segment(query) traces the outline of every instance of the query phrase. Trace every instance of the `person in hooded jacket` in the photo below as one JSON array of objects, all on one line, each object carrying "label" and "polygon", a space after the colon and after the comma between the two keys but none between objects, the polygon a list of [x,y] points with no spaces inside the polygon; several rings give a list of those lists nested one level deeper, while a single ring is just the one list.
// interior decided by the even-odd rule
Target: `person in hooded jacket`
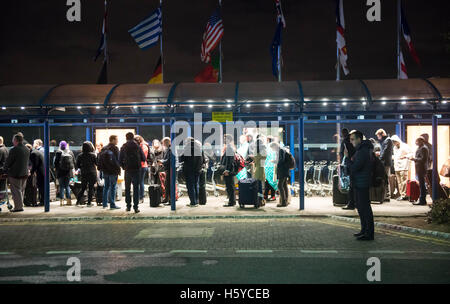
[{"label": "person in hooded jacket", "polygon": [[361,225],[361,231],[353,235],[359,240],[374,240],[374,223],[373,214],[370,203],[369,188],[371,185],[374,159],[373,146],[369,140],[365,140],[362,132],[356,130],[351,132],[350,133],[350,140],[355,148],[355,154],[350,159],[348,150],[344,148],[344,155],[346,156],[346,160],[345,164],[350,174],[354,194],[355,204],[359,214]]},{"label": "person in hooded jacket", "polygon": [[[343,139],[340,146],[340,150],[339,152],[341,163],[344,157],[344,150],[347,149],[350,158],[354,155],[355,151],[355,149],[351,143],[350,140],[349,130],[347,128],[343,128],[341,132],[341,135]],[[350,184],[349,194],[348,197],[348,201],[346,206],[342,207],[342,209],[347,210],[353,210],[355,209],[355,205],[352,185]]]},{"label": "person in hooded jacket", "polygon": [[70,179],[73,175],[73,171],[75,159],[73,152],[69,148],[69,146],[66,141],[61,141],[58,149],[55,154],[54,163],[54,167],[56,171],[56,176],[58,180],[60,189],[60,205],[63,206],[64,195],[65,191],[67,201],[67,205],[71,206],[71,193],[69,185]]},{"label": "person in hooded jacket", "polygon": [[237,173],[238,169],[235,161],[235,157],[236,149],[234,143],[234,137],[230,134],[224,134],[224,146],[222,150],[222,154],[220,162],[220,171],[224,178],[226,187],[227,196],[228,200],[224,207],[231,207],[236,205],[235,188],[235,177]]},{"label": "person in hooded jacket", "polygon": [[404,200],[408,200],[406,193],[408,174],[410,166],[410,161],[409,159],[412,155],[412,151],[409,146],[400,139],[397,135],[393,135],[391,138],[394,147],[393,152],[394,168],[398,186],[398,190],[401,195],[396,199],[399,201]]},{"label": "person in hooded jacket", "polygon": [[80,205],[83,195],[88,187],[88,199],[87,206],[92,206],[92,201],[94,194],[94,187],[97,180],[97,158],[94,152],[94,147],[92,143],[87,141],[82,144],[82,153],[78,155],[75,166],[77,170],[80,169],[81,171],[81,191],[78,193],[76,205]]}]

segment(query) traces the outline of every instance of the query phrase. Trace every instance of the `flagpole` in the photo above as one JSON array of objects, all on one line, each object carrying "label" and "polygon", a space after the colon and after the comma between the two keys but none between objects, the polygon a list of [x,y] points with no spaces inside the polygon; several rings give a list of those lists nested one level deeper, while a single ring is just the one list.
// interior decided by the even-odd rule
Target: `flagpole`
[{"label": "flagpole", "polygon": [[400,59],[400,42],[401,22],[401,0],[397,0],[397,79],[400,79],[401,64]]},{"label": "flagpole", "polygon": [[163,48],[163,19],[162,0],[160,0],[161,19],[161,28],[160,43],[160,47],[161,65],[161,69],[162,83],[164,83],[164,65]]},{"label": "flagpole", "polygon": [[[222,38],[219,43],[219,83],[222,83],[222,42],[221,44]],[[221,15],[222,0],[219,0],[220,13]]]},{"label": "flagpole", "polygon": [[279,45],[278,48],[278,82],[281,82],[282,81],[281,72],[281,45]]},{"label": "flagpole", "polygon": [[[107,45],[107,26],[106,21],[107,23],[107,18],[104,18],[104,37],[105,41],[104,56],[105,57],[104,60],[106,61],[108,60]],[[105,6],[105,17],[107,14],[107,0],[105,0],[104,4]]]}]

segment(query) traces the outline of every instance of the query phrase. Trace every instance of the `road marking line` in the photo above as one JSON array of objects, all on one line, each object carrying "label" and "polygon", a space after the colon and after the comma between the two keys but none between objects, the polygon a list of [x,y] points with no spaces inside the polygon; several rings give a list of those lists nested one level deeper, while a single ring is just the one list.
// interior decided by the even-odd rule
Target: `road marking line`
[{"label": "road marking line", "polygon": [[53,254],[79,254],[82,252],[80,251],[49,251],[47,252],[45,253],[50,255]]},{"label": "road marking line", "polygon": [[316,254],[325,253],[331,253],[336,254],[339,252],[336,250],[299,250],[303,253],[310,253],[314,254],[318,253]]},{"label": "road marking line", "polygon": [[171,250],[170,253],[207,253],[207,250]]},{"label": "road marking line", "polygon": [[273,250],[236,250],[236,253],[273,253]]},{"label": "road marking line", "polygon": [[0,255],[8,255],[15,254],[13,252],[0,252]]},{"label": "road marking line", "polygon": [[372,250],[367,252],[372,254],[375,253],[379,253],[396,254],[404,254],[404,251],[392,250]]},{"label": "road marking line", "polygon": [[432,254],[441,254],[446,255],[450,254],[450,252],[432,252]]},{"label": "road marking line", "polygon": [[109,251],[109,253],[143,253],[146,251],[144,250],[113,250]]}]

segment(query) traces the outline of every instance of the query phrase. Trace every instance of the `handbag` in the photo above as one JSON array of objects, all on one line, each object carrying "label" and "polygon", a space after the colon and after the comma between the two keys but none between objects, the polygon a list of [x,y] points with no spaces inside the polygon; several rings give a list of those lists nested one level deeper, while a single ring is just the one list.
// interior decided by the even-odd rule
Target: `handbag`
[{"label": "handbag", "polygon": [[340,192],[344,194],[349,193],[350,189],[350,176],[346,174],[345,173],[345,163],[346,157],[345,155],[340,166],[339,174],[339,178],[338,189]]}]

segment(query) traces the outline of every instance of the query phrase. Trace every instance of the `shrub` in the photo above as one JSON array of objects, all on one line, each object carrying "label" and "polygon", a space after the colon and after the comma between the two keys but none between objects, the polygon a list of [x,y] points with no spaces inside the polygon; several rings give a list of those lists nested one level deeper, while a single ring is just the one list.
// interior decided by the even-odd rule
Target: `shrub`
[{"label": "shrub", "polygon": [[427,214],[427,219],[428,223],[444,224],[450,222],[450,198],[446,198],[448,199],[443,199],[433,202],[433,203],[430,208],[431,209]]}]

